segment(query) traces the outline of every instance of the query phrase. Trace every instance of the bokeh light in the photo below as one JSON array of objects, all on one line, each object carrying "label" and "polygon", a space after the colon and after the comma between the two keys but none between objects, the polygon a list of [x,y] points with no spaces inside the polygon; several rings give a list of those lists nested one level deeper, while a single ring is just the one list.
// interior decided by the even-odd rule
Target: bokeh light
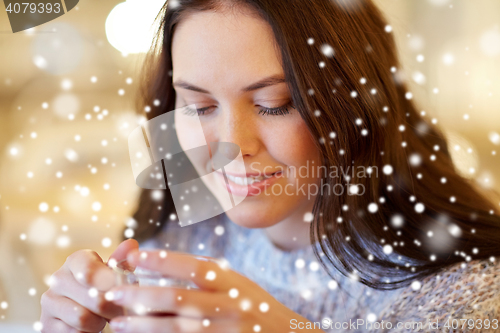
[{"label": "bokeh light", "polygon": [[107,18],[105,26],[107,39],[111,45],[124,54],[140,53],[147,52],[151,46],[155,31],[153,24],[155,18],[165,3],[163,0],[151,0],[147,1],[135,0],[128,0],[114,7]]}]

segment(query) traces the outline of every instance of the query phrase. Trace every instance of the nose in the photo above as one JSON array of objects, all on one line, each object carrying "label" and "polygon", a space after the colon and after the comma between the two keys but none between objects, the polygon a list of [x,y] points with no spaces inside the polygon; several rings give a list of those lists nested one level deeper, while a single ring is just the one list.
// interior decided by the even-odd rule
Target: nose
[{"label": "nose", "polygon": [[[230,107],[223,108],[217,125],[218,139],[219,142],[228,142],[236,144],[241,149],[241,153],[244,158],[248,158],[257,155],[261,146],[261,142],[258,129],[256,125],[254,110],[246,106],[228,106]],[[232,150],[231,145],[220,145],[221,153],[228,157],[234,153]]]}]

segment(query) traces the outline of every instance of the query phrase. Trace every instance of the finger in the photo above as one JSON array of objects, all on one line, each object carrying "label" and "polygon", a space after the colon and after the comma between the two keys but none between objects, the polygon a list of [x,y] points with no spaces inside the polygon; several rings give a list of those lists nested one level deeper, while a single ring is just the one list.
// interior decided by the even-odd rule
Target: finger
[{"label": "finger", "polygon": [[77,281],[83,285],[90,288],[93,287],[101,291],[107,291],[115,285],[115,276],[112,270],[104,264],[101,258],[96,252],[89,250],[82,250],[74,253],[68,257],[66,266],[71,272]]},{"label": "finger", "polygon": [[109,260],[113,259],[117,262],[127,259],[127,256],[129,252],[138,250],[139,248],[139,243],[134,239],[129,239],[124,241],[118,246],[110,257],[108,261],[109,263]]},{"label": "finger", "polygon": [[158,313],[166,313],[201,319],[209,317],[218,318],[227,318],[240,319],[244,317],[244,311],[247,311],[252,302],[249,298],[237,297],[237,294],[232,297],[227,293],[209,292],[200,290],[169,287],[143,286],[121,286],[112,289],[107,296],[116,303],[126,308],[131,309],[137,314]]},{"label": "finger", "polygon": [[144,332],[153,333],[176,332],[185,332],[196,333],[200,332],[207,333],[237,333],[250,332],[250,330],[244,331],[241,329],[236,321],[226,320],[194,319],[177,316],[159,317],[148,317],[132,316],[130,317],[120,317],[113,319],[110,323],[112,329],[117,333],[131,333]]},{"label": "finger", "polygon": [[98,316],[74,301],[66,297],[57,295],[57,296],[46,298],[44,307],[48,314],[52,315],[52,317],[59,319],[71,327],[84,332],[100,332],[106,325],[107,321],[103,317]]},{"label": "finger", "polygon": [[133,265],[139,266],[146,269],[157,271],[167,276],[185,280],[190,280],[202,289],[214,291],[227,291],[233,288],[244,290],[251,288],[255,283],[249,279],[229,269],[215,258],[196,256],[182,252],[168,251],[134,251],[129,253],[127,260]]},{"label": "finger", "polygon": [[112,302],[105,299],[105,292],[100,292],[94,288],[88,288],[82,285],[75,280],[69,271],[63,270],[57,274],[53,275],[51,286],[51,291],[55,294],[66,297],[73,300],[77,303],[88,309],[92,312],[107,319],[110,319],[123,314],[123,309]]},{"label": "finger", "polygon": [[42,326],[41,333],[78,333],[83,332],[71,327],[59,319],[51,317],[52,318],[43,318],[43,315],[41,319]]}]

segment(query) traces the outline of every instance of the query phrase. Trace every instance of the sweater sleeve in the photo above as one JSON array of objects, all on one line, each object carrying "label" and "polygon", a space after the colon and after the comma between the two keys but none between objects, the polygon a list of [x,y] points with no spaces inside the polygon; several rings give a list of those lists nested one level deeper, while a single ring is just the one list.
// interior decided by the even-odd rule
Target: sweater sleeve
[{"label": "sweater sleeve", "polygon": [[425,332],[462,332],[473,333],[500,332],[500,265],[498,261],[479,260],[452,265],[438,274],[430,276],[419,282],[414,283],[403,291],[397,300],[383,310],[380,318],[384,319],[385,323],[391,322],[393,329],[388,329],[386,324],[385,329],[375,329],[370,331],[399,333],[416,331]]}]

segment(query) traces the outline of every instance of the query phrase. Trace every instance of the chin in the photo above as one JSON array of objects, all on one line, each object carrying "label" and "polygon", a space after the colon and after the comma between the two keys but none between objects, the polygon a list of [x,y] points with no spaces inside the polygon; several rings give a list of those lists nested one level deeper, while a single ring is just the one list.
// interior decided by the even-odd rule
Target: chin
[{"label": "chin", "polygon": [[261,204],[257,205],[252,205],[244,202],[225,213],[231,221],[240,226],[248,228],[266,228],[274,225],[285,219],[287,214],[279,214],[279,207],[264,207],[268,205]]}]

